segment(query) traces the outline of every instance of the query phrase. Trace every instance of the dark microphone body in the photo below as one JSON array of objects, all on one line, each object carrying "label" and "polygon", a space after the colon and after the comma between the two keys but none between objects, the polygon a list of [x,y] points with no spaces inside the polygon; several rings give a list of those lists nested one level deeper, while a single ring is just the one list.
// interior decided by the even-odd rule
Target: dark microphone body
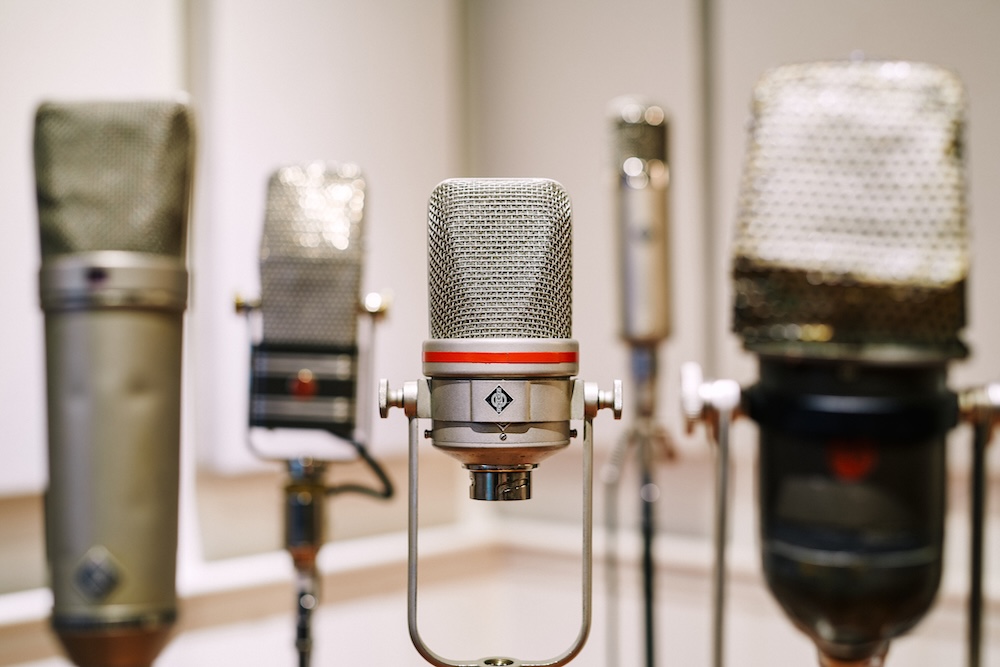
[{"label": "dark microphone body", "polygon": [[947,388],[947,364],[968,354],[958,335],[965,324],[964,295],[968,267],[962,151],[964,101],[961,83],[948,71],[921,63],[858,61],[784,66],[766,73],[755,89],[734,249],[734,330],[759,358],[760,380],[744,392],[743,410],[760,425],[759,490],[762,561],[767,583],[786,613],[817,645],[823,665],[880,665],[890,640],[913,628],[931,606],[941,578],[945,504],[945,436],[959,418],[957,395]]},{"label": "dark microphone body", "polygon": [[175,585],[183,312],[187,301],[186,236],[193,164],[193,122],[186,105],[175,102],[42,104],[36,115],[34,150],[42,260],[39,291],[45,316],[49,483],[46,499],[46,543],[54,601],[52,624],[71,659],[82,667],[148,667],[166,642],[176,614]]}]

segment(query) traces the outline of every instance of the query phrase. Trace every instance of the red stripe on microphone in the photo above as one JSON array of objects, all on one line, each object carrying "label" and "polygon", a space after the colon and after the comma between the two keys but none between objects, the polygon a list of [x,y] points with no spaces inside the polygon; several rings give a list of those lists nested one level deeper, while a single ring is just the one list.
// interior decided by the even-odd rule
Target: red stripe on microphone
[{"label": "red stripe on microphone", "polygon": [[499,364],[547,364],[576,363],[578,359],[578,352],[468,352],[426,351],[424,355],[424,363],[476,363]]}]

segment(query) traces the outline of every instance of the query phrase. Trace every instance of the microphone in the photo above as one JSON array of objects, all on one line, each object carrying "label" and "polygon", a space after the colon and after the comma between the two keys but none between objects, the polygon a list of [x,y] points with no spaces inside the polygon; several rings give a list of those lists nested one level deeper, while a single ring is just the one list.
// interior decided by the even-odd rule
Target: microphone
[{"label": "microphone", "polygon": [[433,411],[432,444],[459,460],[471,473],[470,497],[482,500],[520,500],[530,498],[532,470],[543,460],[568,444],[572,377],[578,372],[578,343],[571,339],[572,264],[570,199],[559,184],[546,180],[454,180],[442,182],[431,194],[428,217],[428,281],[431,339],[423,344],[423,371],[431,380]]},{"label": "microphone", "polygon": [[618,253],[620,276],[620,329],[622,338],[631,346],[652,347],[666,339],[671,330],[668,210],[668,189],[670,178],[668,156],[668,123],[663,109],[657,105],[639,98],[629,96],[612,100],[613,147],[617,186],[614,191],[618,238]]},{"label": "microphone", "polygon": [[46,543],[54,602],[52,625],[71,660],[82,667],[148,667],[166,642],[176,615],[175,581],[179,460],[182,320],[187,298],[186,235],[191,189],[194,147],[192,115],[183,102],[141,102],[43,103],[35,117],[34,156],[41,248],[40,295],[45,317],[49,482],[46,498]]},{"label": "microphone", "polygon": [[958,396],[947,387],[947,364],[968,354],[960,335],[965,323],[965,287],[969,266],[963,165],[964,93],[960,81],[949,71],[924,63],[855,61],[782,66],[765,74],[755,87],[733,252],[734,330],[759,359],[760,381],[743,392],[741,409],[759,424],[759,502],[762,560],[767,583],[789,618],[817,644],[822,665],[880,665],[890,641],[915,626],[933,603],[942,571],[945,494],[945,436],[959,418]]},{"label": "microphone", "polygon": [[[402,407],[410,420],[410,553],[409,598],[410,634],[416,648],[427,660],[439,666],[456,664],[432,653],[420,639],[416,621],[417,419],[432,419],[428,435],[434,446],[460,461],[471,473],[470,497],[477,500],[504,501],[525,500],[531,497],[531,474],[541,461],[566,447],[576,432],[570,428],[570,419],[584,419],[584,516],[585,546],[583,627],[575,645],[553,664],[564,664],[581,649],[589,628],[589,573],[591,421],[599,408],[613,407],[617,419],[621,411],[621,382],[606,392],[574,378],[578,370],[578,343],[571,338],[572,294],[571,203],[561,184],[547,179],[450,179],[439,184],[431,195],[428,208],[428,278],[430,337],[423,345],[423,372],[430,380],[406,383],[400,391],[390,391],[386,379],[379,383],[380,412],[385,418],[390,407]],[[509,658],[489,658],[472,664],[522,664]]]},{"label": "microphone", "polygon": [[[366,182],[358,165],[314,162],[276,169],[269,181],[260,253],[261,298],[256,304],[237,301],[237,312],[258,312],[260,337],[251,345],[250,444],[260,457],[286,461],[288,478],[285,488],[285,546],[296,568],[297,596],[296,644],[300,667],[309,667],[312,649],[311,614],[318,603],[319,581],[316,559],[325,541],[326,496],[342,492],[357,492],[388,499],[393,493],[392,483],[357,436],[359,359],[358,314],[363,310],[374,318],[387,308],[377,293],[369,296],[362,307],[361,290]],[[358,485],[328,486],[324,480],[328,461],[344,458],[344,444],[350,445],[380,480],[381,491]]]},{"label": "microphone", "polygon": [[260,304],[254,304],[260,315],[261,337],[252,347],[249,425],[254,429],[255,447],[264,448],[264,455],[287,459],[309,456],[328,459],[336,455],[336,445],[331,438],[305,440],[303,430],[326,432],[344,441],[355,437],[358,366],[358,319],[364,251],[363,242],[366,184],[358,165],[313,163],[279,168],[269,179],[265,219],[260,248]]},{"label": "microphone", "polygon": [[668,155],[668,123],[662,107],[638,97],[624,96],[611,101],[614,175],[613,196],[617,230],[620,306],[620,334],[629,349],[636,416],[635,422],[616,446],[602,474],[606,489],[608,621],[608,665],[617,664],[617,498],[624,464],[630,450],[636,450],[639,467],[639,490],[641,513],[645,664],[655,665],[655,570],[653,554],[655,526],[654,505],[659,496],[653,469],[654,460],[673,459],[674,451],[668,434],[656,421],[658,369],[658,345],[671,334],[668,209],[669,168]]}]

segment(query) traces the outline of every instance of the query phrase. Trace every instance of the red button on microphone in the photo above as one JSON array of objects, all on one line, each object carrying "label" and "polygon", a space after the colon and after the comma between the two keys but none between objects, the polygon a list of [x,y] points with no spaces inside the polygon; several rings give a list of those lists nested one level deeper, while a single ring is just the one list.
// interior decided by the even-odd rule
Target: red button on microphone
[{"label": "red button on microphone", "polygon": [[848,482],[856,482],[865,478],[876,468],[879,457],[875,443],[865,440],[857,441],[836,441],[829,444],[827,452],[828,465],[836,478],[841,481]]},{"label": "red button on microphone", "polygon": [[310,398],[316,395],[318,391],[318,384],[311,370],[307,369],[302,369],[297,374],[289,383],[289,390],[292,395],[298,398]]}]

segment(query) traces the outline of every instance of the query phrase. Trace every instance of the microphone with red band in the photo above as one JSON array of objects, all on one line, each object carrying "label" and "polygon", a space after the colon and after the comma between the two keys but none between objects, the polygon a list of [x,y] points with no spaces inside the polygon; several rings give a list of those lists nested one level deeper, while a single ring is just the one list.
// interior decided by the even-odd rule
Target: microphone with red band
[{"label": "microphone with red band", "polygon": [[[421,656],[438,667],[545,664],[554,667],[568,663],[583,648],[590,626],[593,418],[601,408],[611,407],[619,419],[622,405],[620,381],[609,393],[576,378],[579,366],[578,342],[571,339],[572,260],[571,249],[571,209],[568,195],[559,183],[545,179],[454,179],[441,182],[431,195],[428,210],[428,270],[430,337],[423,345],[423,379],[405,383],[401,390],[390,390],[386,379],[379,383],[379,406],[383,419],[392,407],[402,407],[409,420],[408,620],[411,639]],[[418,508],[418,423],[421,418],[432,420],[431,429],[425,432],[434,446],[460,461],[471,474],[470,498],[481,500],[524,500],[531,497],[531,474],[541,461],[567,447],[577,433],[570,426],[571,420],[583,420],[583,545],[581,630],[572,646],[556,659],[539,662],[495,656],[472,661],[451,661],[436,654],[423,643],[417,626]]]},{"label": "microphone with red band", "polygon": [[470,497],[487,500],[514,500],[530,498],[531,471],[545,458],[568,444],[572,378],[578,371],[578,344],[571,336],[571,209],[568,195],[557,182],[543,179],[455,179],[442,182],[431,195],[428,218],[428,250],[431,339],[423,345],[423,371],[430,379],[434,445],[458,459],[471,473]]}]

